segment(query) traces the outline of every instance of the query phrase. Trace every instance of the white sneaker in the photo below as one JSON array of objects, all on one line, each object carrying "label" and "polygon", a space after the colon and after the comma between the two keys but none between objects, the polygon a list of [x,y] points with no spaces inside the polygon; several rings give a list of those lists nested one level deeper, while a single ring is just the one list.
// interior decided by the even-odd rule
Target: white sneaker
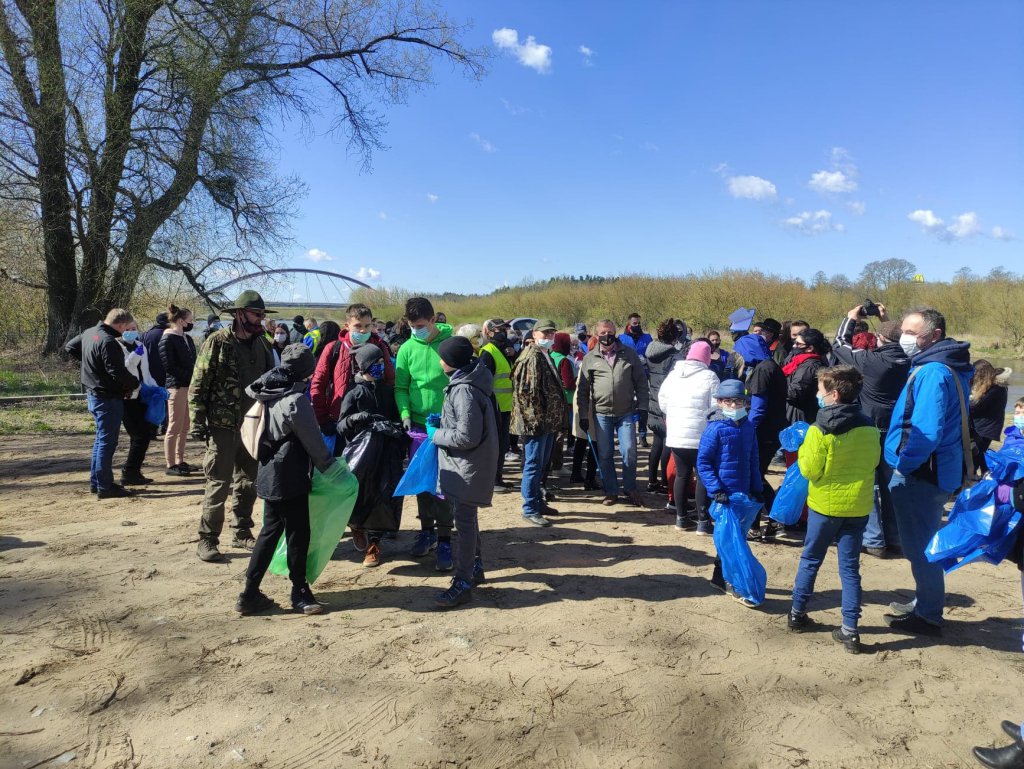
[{"label": "white sneaker", "polygon": [[916,605],[916,598],[906,603],[892,602],[888,605],[890,610],[894,615],[903,616],[911,614],[915,611]]}]

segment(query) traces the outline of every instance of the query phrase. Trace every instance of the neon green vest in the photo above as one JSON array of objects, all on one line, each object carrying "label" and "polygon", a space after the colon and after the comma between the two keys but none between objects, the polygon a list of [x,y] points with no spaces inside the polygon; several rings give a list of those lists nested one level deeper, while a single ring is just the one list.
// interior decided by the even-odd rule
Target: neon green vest
[{"label": "neon green vest", "polygon": [[495,367],[495,373],[493,383],[493,391],[500,411],[509,413],[512,409],[513,397],[512,381],[510,377],[511,367],[505,356],[494,344],[489,342],[481,347],[481,351],[486,350],[492,357]]},{"label": "neon green vest", "polygon": [[[565,355],[557,352],[551,352],[551,356],[555,364],[556,369],[559,373],[559,379],[561,379],[560,372],[560,363],[569,357]],[[563,387],[564,394],[567,402],[571,405],[573,400],[573,391]]]},{"label": "neon green vest", "polygon": [[304,339],[309,338],[313,340],[312,351],[315,355],[317,353],[321,344],[321,333],[319,327],[310,331],[304,336]]}]

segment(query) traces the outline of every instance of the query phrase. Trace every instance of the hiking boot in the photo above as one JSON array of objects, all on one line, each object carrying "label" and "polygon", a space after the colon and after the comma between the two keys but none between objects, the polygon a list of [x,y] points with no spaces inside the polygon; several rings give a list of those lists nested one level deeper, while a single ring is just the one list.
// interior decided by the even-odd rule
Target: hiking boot
[{"label": "hiking boot", "polygon": [[250,531],[246,530],[238,530],[234,535],[231,542],[231,546],[243,549],[252,552],[256,544],[256,540]]},{"label": "hiking boot", "polygon": [[616,496],[612,495],[606,495],[602,501],[602,505],[607,506],[614,506],[618,501]]},{"label": "hiking boot", "polygon": [[916,598],[908,602],[904,603],[896,602],[892,602],[889,604],[889,608],[892,615],[901,616],[912,614],[916,607]]},{"label": "hiking boot", "polygon": [[152,479],[146,477],[139,473],[122,473],[120,476],[120,481],[122,485],[146,485],[152,483]]},{"label": "hiking boot", "polygon": [[200,539],[197,548],[197,554],[200,560],[211,563],[220,563],[226,560],[222,553],[219,551],[217,541],[206,539]]},{"label": "hiking boot", "polygon": [[252,592],[242,592],[237,599],[235,606],[235,610],[241,615],[245,616],[262,612],[277,608],[277,604],[270,598],[260,591],[258,590]]},{"label": "hiking boot", "polygon": [[833,630],[832,635],[833,640],[843,644],[844,648],[848,653],[857,654],[861,653],[861,647],[859,635],[857,632],[851,633],[844,628],[840,627]]},{"label": "hiking boot", "polygon": [[316,600],[308,584],[300,588],[296,589],[293,587],[291,599],[293,610],[304,615],[318,615],[324,612],[323,605]]},{"label": "hiking boot", "polygon": [[522,518],[527,522],[540,527],[549,527],[553,524],[541,514],[523,514]]},{"label": "hiking boot", "polygon": [[451,571],[453,568],[453,558],[451,542],[439,541],[436,548],[436,553],[435,570],[440,571]]},{"label": "hiking boot", "polygon": [[467,603],[472,600],[472,585],[464,580],[454,579],[449,589],[438,595],[435,599],[435,605],[441,608],[453,608]]},{"label": "hiking boot", "polygon": [[811,619],[806,613],[802,614],[797,614],[791,611],[787,617],[787,627],[791,632],[800,633],[817,629],[818,623]]},{"label": "hiking boot", "polygon": [[351,536],[353,545],[358,552],[363,552],[367,550],[368,544],[368,539],[365,531],[358,529],[353,529],[351,532]]},{"label": "hiking boot", "polygon": [[991,769],[1024,769],[1024,743],[1019,739],[1010,745],[1000,748],[973,747],[973,754],[978,762]]},{"label": "hiking boot", "polygon": [[476,556],[474,560],[473,570],[471,582],[474,587],[486,581],[486,577],[481,556]]},{"label": "hiking boot", "polygon": [[884,618],[889,628],[897,632],[907,634],[922,635],[932,637],[942,637],[942,627],[930,623],[920,617],[915,613],[911,613],[900,616],[884,615]]},{"label": "hiking boot", "polygon": [[366,549],[362,565],[370,568],[379,566],[381,562],[381,552],[379,544],[371,542]]},{"label": "hiking boot", "polygon": [[96,489],[97,498],[101,500],[106,499],[128,498],[134,496],[134,492],[118,484],[113,484],[109,489],[103,490]]},{"label": "hiking boot", "polygon": [[737,592],[734,587],[729,589],[731,597],[742,605],[747,608],[756,608],[758,604]]},{"label": "hiking boot", "polygon": [[675,528],[678,530],[687,530],[695,527],[696,524],[687,516],[676,516]]},{"label": "hiking boot", "polygon": [[695,534],[699,536],[708,537],[713,535],[712,523],[711,523],[710,519],[705,519],[696,521],[696,527]]},{"label": "hiking boot", "polygon": [[862,547],[862,552],[873,557],[881,559],[887,558],[888,554],[884,547]]},{"label": "hiking boot", "polygon": [[185,477],[189,475],[189,471],[185,470],[181,464],[166,468],[165,473],[166,475],[180,477]]},{"label": "hiking boot", "polygon": [[414,557],[423,557],[437,547],[438,542],[436,533],[431,530],[421,530],[417,535],[415,540],[408,553]]},{"label": "hiking boot", "polygon": [[767,543],[775,543],[778,531],[777,526],[773,523],[769,521],[764,526],[761,536],[761,541]]}]

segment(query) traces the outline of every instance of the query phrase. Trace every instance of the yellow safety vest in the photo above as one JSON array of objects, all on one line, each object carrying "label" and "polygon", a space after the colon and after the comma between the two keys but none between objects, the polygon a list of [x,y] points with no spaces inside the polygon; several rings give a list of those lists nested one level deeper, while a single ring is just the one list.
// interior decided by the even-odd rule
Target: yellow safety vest
[{"label": "yellow safety vest", "polygon": [[495,373],[493,383],[493,391],[500,411],[509,413],[512,409],[513,397],[513,389],[510,375],[511,371],[511,366],[505,356],[494,344],[489,342],[481,347],[481,351],[487,351],[493,359],[495,367]]},{"label": "yellow safety vest", "polygon": [[319,327],[308,332],[304,337],[304,342],[307,338],[312,340],[312,346],[311,350],[315,355],[318,351],[321,343],[321,333]]}]

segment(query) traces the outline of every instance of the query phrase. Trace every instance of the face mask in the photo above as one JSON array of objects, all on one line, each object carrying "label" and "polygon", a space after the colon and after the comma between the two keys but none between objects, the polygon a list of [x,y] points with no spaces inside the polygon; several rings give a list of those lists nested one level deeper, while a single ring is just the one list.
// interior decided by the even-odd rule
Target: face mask
[{"label": "face mask", "polygon": [[1024,431],[1024,415],[1015,415],[1013,421],[1014,426],[1018,428],[1018,430]]},{"label": "face mask", "polygon": [[412,336],[420,340],[426,340],[430,335],[430,331],[429,327],[424,327],[422,328],[416,328],[412,329]]},{"label": "face mask", "polygon": [[824,396],[817,395],[817,401],[819,409],[823,409],[827,407]]},{"label": "face mask", "polygon": [[611,346],[615,342],[616,338],[614,334],[604,334],[599,337],[600,345],[607,346]]},{"label": "face mask", "polygon": [[555,340],[542,338],[543,339],[536,340],[536,344],[540,347],[544,349],[551,349]]},{"label": "face mask", "polygon": [[507,333],[503,331],[495,332],[490,341],[499,347],[504,345],[507,341]]},{"label": "face mask", "polygon": [[183,327],[183,333],[187,333],[191,332],[194,328],[194,323],[190,322]]},{"label": "face mask", "polygon": [[285,334],[275,334],[274,339],[276,343],[283,344],[287,342],[289,337]]},{"label": "face mask", "polygon": [[743,406],[738,408],[723,408],[723,415],[727,418],[736,421],[743,419],[747,414],[747,409]]},{"label": "face mask", "polygon": [[514,352],[518,353],[521,351],[522,347],[521,343],[518,342],[513,345]]},{"label": "face mask", "polygon": [[370,332],[362,332],[350,331],[349,337],[353,344],[358,345],[363,344],[368,341],[371,335]]},{"label": "face mask", "polygon": [[638,323],[634,323],[630,326],[632,333],[636,334],[641,332],[641,325]]},{"label": "face mask", "polygon": [[912,357],[919,352],[917,344],[917,337],[912,334],[903,333],[900,337],[899,343],[901,347],[908,356],[908,357]]},{"label": "face mask", "polygon": [[366,373],[375,380],[379,380],[383,378],[384,374],[384,364],[380,362],[371,365]]},{"label": "face mask", "polygon": [[136,330],[130,330],[123,332],[122,336],[122,340],[128,343],[133,343],[137,341],[139,337],[139,332]]}]

